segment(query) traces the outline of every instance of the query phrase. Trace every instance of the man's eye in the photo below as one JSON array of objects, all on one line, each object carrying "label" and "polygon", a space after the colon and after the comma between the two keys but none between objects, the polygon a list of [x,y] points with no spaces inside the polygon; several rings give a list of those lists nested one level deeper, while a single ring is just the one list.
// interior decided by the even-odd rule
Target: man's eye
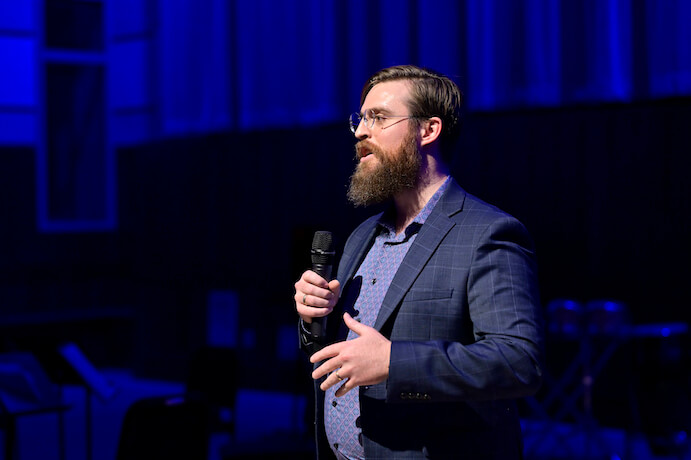
[{"label": "man's eye", "polygon": [[374,120],[377,122],[381,122],[385,120],[385,117],[381,115],[374,115]]}]

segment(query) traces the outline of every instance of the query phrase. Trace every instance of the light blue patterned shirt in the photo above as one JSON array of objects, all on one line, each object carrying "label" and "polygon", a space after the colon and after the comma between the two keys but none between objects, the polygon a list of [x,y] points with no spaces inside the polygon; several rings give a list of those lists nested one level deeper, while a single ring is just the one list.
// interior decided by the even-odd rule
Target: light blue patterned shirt
[{"label": "light blue patterned shirt", "polygon": [[[378,223],[378,233],[372,246],[356,273],[354,279],[361,278],[362,282],[360,293],[355,303],[353,317],[366,326],[374,325],[385,295],[401,263],[420,229],[451,182],[448,176],[447,179],[403,232],[397,236],[392,218],[393,213],[385,213]],[[364,459],[364,451],[359,420],[360,410],[358,389],[353,389],[341,397],[335,397],[335,392],[341,386],[337,384],[326,391],[324,411],[325,428],[330,447],[339,459]],[[347,341],[357,337],[355,333],[349,331]]]}]

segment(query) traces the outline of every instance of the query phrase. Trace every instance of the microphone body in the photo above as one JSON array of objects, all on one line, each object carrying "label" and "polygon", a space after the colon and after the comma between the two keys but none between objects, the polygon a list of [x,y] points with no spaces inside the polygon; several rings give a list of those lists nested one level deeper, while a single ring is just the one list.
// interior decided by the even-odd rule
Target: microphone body
[{"label": "microphone body", "polygon": [[[327,282],[331,280],[335,253],[333,245],[333,237],[330,231],[317,231],[314,235],[311,251],[312,271],[323,277]],[[310,330],[312,337],[318,341],[323,342],[326,337],[326,327],[327,317],[321,317],[319,318],[314,318],[310,324]]]}]

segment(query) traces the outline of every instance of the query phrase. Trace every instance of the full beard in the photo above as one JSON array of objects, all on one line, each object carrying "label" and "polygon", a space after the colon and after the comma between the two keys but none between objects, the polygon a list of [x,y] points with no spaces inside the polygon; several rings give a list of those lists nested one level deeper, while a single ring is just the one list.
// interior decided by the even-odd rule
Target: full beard
[{"label": "full beard", "polygon": [[381,203],[390,199],[400,192],[414,188],[417,184],[421,166],[421,158],[415,133],[410,132],[401,145],[396,151],[387,152],[372,145],[366,140],[361,141],[356,144],[356,160],[361,157],[360,151],[364,149],[370,151],[378,160],[378,164],[371,165],[362,162],[358,163],[354,172],[350,179],[350,183],[347,195],[349,200],[356,206],[366,206]]}]

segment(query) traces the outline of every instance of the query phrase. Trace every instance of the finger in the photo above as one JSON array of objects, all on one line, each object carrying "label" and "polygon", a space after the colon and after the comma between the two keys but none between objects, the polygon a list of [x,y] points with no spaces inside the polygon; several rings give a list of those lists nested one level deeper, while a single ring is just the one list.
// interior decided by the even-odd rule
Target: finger
[{"label": "finger", "polygon": [[309,285],[296,285],[296,291],[294,296],[294,300],[297,306],[303,305],[308,307],[329,308],[333,308],[337,301],[337,299],[334,294],[330,291]]},{"label": "finger", "polygon": [[322,361],[329,358],[332,358],[338,355],[342,347],[344,342],[338,342],[325,347],[311,355],[310,362],[315,363]]},{"label": "finger", "polygon": [[316,380],[339,369],[340,367],[339,363],[331,362],[335,360],[328,360],[312,372],[312,379]]},{"label": "finger", "polygon": [[335,397],[340,397],[344,395],[351,390],[356,387],[355,385],[351,387],[350,388],[349,381],[350,380],[346,380],[337,390],[335,393]]},{"label": "finger", "polygon": [[349,378],[344,375],[348,372],[343,369],[344,368],[339,367],[335,371],[331,372],[321,384],[320,388],[325,391],[327,389],[335,385],[343,384],[347,383]]},{"label": "finger", "polygon": [[329,289],[329,284],[326,279],[319,275],[315,272],[311,270],[306,270],[308,271],[304,272],[301,279],[308,283],[327,290]]},{"label": "finger", "polygon": [[300,278],[295,284],[295,290],[298,291],[310,294],[322,291],[326,292],[330,292],[329,285],[324,278],[309,269],[308,271],[304,272]]},{"label": "finger", "polygon": [[302,319],[311,322],[315,318],[319,318],[324,317],[330,314],[333,310],[333,308],[329,307],[324,308],[307,306],[298,304],[296,307],[297,312]]},{"label": "finger", "polygon": [[328,374],[327,380],[331,380],[331,385],[342,379],[343,375],[340,375],[341,378],[337,375],[335,373],[343,374],[343,369],[340,368],[342,364],[334,359],[330,359],[324,362],[321,366],[312,371],[312,379],[317,380]]},{"label": "finger", "polygon": [[[323,291],[315,293],[311,293],[306,290],[297,290],[294,297],[296,305],[303,305],[307,307],[328,308],[332,308],[336,303],[333,298],[333,294],[330,294],[329,291]],[[320,294],[328,296],[323,298]]]}]

